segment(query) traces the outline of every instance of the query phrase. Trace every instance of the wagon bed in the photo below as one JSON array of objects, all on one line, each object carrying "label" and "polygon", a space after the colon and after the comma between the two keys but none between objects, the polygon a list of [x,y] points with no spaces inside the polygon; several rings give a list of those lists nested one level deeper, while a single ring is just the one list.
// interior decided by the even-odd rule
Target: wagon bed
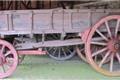
[{"label": "wagon bed", "polygon": [[52,33],[79,33],[83,32],[87,29],[93,25],[100,19],[106,16],[114,14],[119,14],[120,10],[107,9],[99,9],[95,10],[85,9],[81,10],[81,9],[68,10],[58,9],[54,10],[54,9],[52,10],[16,10],[4,11],[0,11],[0,34],[6,35],[21,34],[38,34],[47,33],[45,34]]}]

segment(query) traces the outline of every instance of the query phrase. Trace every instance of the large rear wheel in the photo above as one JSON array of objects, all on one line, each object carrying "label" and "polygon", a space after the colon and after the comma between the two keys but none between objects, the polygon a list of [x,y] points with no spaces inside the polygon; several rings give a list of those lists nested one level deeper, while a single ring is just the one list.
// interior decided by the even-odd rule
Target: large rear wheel
[{"label": "large rear wheel", "polygon": [[[95,70],[105,75],[110,76],[120,76],[120,16],[118,15],[110,15],[112,16],[108,16],[102,19],[97,23],[93,26],[89,34],[86,42],[85,45],[86,56],[89,63]],[[103,54],[105,55],[101,58],[98,57],[99,61],[100,62],[96,62],[94,58],[94,56],[101,55],[99,54]],[[99,49],[100,50],[94,51],[96,50],[92,50],[92,46],[96,46],[96,44]],[[101,37],[102,39],[98,41],[94,41],[92,40],[98,37]],[[105,62],[106,60],[110,60],[106,63]]]}]

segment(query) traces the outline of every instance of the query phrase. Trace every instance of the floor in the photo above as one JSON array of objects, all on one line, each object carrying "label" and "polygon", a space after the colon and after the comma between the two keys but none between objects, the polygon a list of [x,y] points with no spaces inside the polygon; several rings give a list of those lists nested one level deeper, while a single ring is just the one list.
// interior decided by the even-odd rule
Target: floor
[{"label": "floor", "polygon": [[120,80],[120,77],[109,77],[102,75],[94,70],[86,63],[81,60],[77,57],[74,57],[73,59],[65,61],[57,61],[52,59],[47,56],[26,56],[23,62],[19,65],[17,69],[13,75],[6,79],[4,80]]}]

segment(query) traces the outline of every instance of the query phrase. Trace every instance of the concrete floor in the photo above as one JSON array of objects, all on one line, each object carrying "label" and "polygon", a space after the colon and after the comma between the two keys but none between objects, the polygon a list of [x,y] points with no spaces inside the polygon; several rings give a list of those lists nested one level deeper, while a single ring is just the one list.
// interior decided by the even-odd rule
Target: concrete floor
[{"label": "concrete floor", "polygon": [[25,59],[21,65],[20,64],[14,74],[10,77],[4,80],[120,80],[120,77],[109,77],[102,75],[99,73],[98,73],[94,70],[86,63],[85,63],[82,61],[77,57],[74,58],[70,60],[64,61],[57,61],[52,59],[47,56],[26,56]]}]

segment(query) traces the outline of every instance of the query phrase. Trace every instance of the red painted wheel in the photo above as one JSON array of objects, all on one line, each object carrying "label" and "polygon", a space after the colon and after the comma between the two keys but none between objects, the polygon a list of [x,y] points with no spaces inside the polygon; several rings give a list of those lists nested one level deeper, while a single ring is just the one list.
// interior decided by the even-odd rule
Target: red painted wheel
[{"label": "red painted wheel", "polygon": [[[110,76],[120,76],[120,16],[118,15],[110,15],[112,16],[108,16],[102,19],[93,26],[88,36],[87,40],[85,44],[85,49],[87,60],[88,60],[90,65],[97,71],[105,75]],[[99,55],[101,54],[104,54],[104,57],[100,58],[101,59],[97,58],[99,59],[99,63],[94,60],[94,56]],[[91,49],[93,45],[97,45],[97,47],[103,47],[101,48],[97,51],[91,50]],[[109,62],[105,63],[105,62],[108,58]],[[100,38],[98,42],[96,38]]]},{"label": "red painted wheel", "polygon": [[16,51],[13,46],[9,43],[3,40],[0,40],[0,78],[4,78],[10,76],[15,70],[17,66],[18,62],[18,56]]}]

